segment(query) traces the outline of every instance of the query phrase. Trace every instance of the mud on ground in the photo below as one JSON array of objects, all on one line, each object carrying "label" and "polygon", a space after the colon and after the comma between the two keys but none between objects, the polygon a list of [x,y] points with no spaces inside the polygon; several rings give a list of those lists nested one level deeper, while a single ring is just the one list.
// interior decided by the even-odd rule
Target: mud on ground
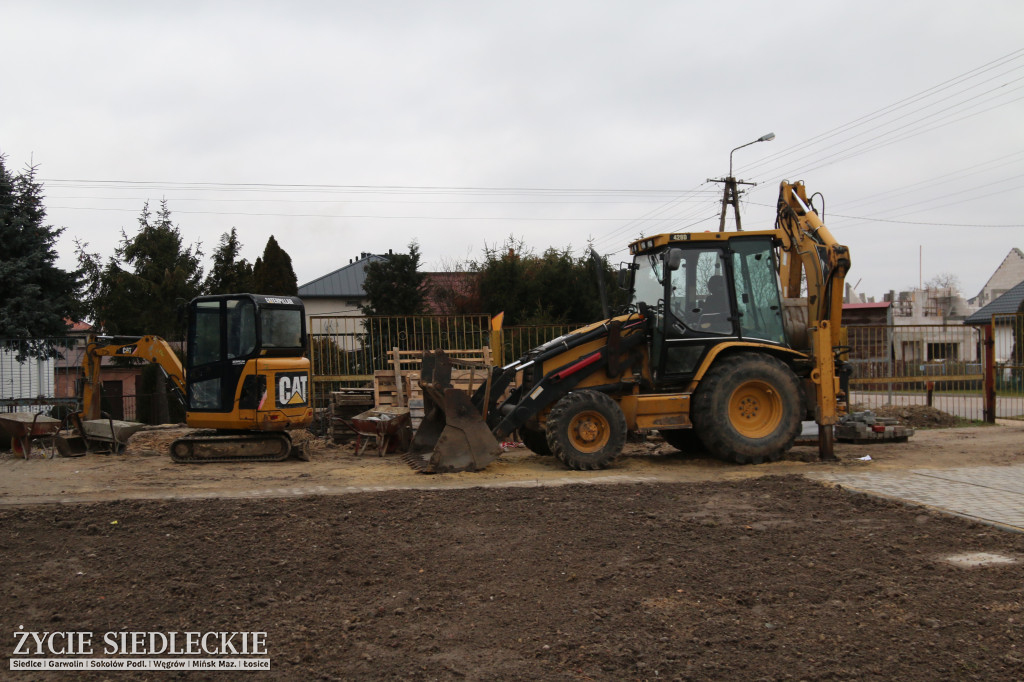
[{"label": "mud on ground", "polygon": [[[307,679],[936,679],[1021,680],[1024,670],[1024,537],[786,476],[721,483],[686,483],[383,492],[284,500],[126,501],[0,509],[0,619],[10,632],[21,626],[33,631],[265,631],[272,670],[252,678]],[[1019,563],[970,569],[950,565],[945,557],[966,552],[988,552],[1017,558]]]}]

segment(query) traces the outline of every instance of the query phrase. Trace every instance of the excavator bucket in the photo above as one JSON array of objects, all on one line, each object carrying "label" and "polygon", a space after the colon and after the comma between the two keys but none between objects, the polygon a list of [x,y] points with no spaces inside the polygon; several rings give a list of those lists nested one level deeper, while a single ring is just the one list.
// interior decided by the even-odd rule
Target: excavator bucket
[{"label": "excavator bucket", "polygon": [[483,417],[473,404],[468,394],[451,386],[451,361],[443,351],[425,352],[420,381],[424,396],[424,418],[415,434],[409,451],[404,458],[410,467],[424,473],[447,473],[481,470],[502,454],[503,449],[492,434]]}]

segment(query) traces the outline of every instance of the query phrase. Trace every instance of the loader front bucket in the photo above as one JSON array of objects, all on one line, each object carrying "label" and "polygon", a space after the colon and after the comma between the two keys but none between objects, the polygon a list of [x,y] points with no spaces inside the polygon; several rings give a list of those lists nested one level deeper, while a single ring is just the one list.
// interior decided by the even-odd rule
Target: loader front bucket
[{"label": "loader front bucket", "polygon": [[451,386],[451,362],[442,351],[424,354],[420,383],[424,394],[424,418],[415,434],[409,451],[403,458],[412,468],[424,473],[449,473],[481,470],[502,454],[503,449],[492,434],[483,417],[472,403],[468,394]]}]

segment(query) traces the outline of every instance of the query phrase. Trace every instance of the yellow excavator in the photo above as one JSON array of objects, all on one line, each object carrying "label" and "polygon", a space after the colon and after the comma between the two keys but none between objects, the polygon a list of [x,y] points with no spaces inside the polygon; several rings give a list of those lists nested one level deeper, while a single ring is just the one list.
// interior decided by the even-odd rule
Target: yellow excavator
[{"label": "yellow excavator", "polygon": [[794,444],[805,419],[818,422],[819,452],[822,459],[833,459],[833,426],[846,407],[847,389],[841,321],[844,280],[851,264],[848,248],[837,243],[814,208],[803,183],[781,182],[774,230],[660,234],[631,242],[632,263],[620,272],[620,283],[630,294],[625,313],[582,328],[533,349],[513,363],[493,368],[473,396],[451,387],[453,361],[442,351],[425,352],[421,377],[426,412],[405,461],[423,473],[481,470],[502,453],[501,442],[516,432],[531,451],[553,455],[572,470],[604,469],[620,454],[629,431],[658,430],[669,444],[684,451],[700,448],[726,460],[749,464],[777,460]]},{"label": "yellow excavator", "polygon": [[156,364],[164,371],[185,405],[187,426],[203,430],[172,442],[170,455],[175,462],[276,461],[288,458],[294,449],[287,430],[308,426],[314,417],[310,397],[310,360],[305,356],[306,338],[304,306],[296,296],[269,296],[250,294],[200,296],[189,303],[189,328],[185,367],[167,341],[157,336],[94,336],[89,338],[83,359],[82,412],[77,415],[78,424],[101,417],[100,365],[103,357],[139,358]]}]

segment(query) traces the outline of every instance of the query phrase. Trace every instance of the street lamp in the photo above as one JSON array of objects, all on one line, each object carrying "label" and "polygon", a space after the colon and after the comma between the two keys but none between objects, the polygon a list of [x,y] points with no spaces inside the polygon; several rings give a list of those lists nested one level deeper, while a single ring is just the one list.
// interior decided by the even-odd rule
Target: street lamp
[{"label": "street lamp", "polygon": [[770,132],[753,141],[739,146],[733,149],[730,153],[730,157],[729,176],[732,177],[733,173],[733,165],[732,156],[735,151],[742,148],[761,142],[771,141],[774,140],[775,136],[774,132]]},{"label": "street lamp", "polygon": [[728,206],[732,205],[734,209],[735,220],[738,232],[742,230],[738,200],[739,196],[738,184],[755,185],[757,183],[737,181],[733,174],[733,153],[739,149],[761,142],[771,141],[776,137],[771,131],[755,140],[739,146],[731,150],[729,160],[729,174],[727,178],[710,181],[725,183],[720,220],[720,233],[725,231],[725,218]]}]

